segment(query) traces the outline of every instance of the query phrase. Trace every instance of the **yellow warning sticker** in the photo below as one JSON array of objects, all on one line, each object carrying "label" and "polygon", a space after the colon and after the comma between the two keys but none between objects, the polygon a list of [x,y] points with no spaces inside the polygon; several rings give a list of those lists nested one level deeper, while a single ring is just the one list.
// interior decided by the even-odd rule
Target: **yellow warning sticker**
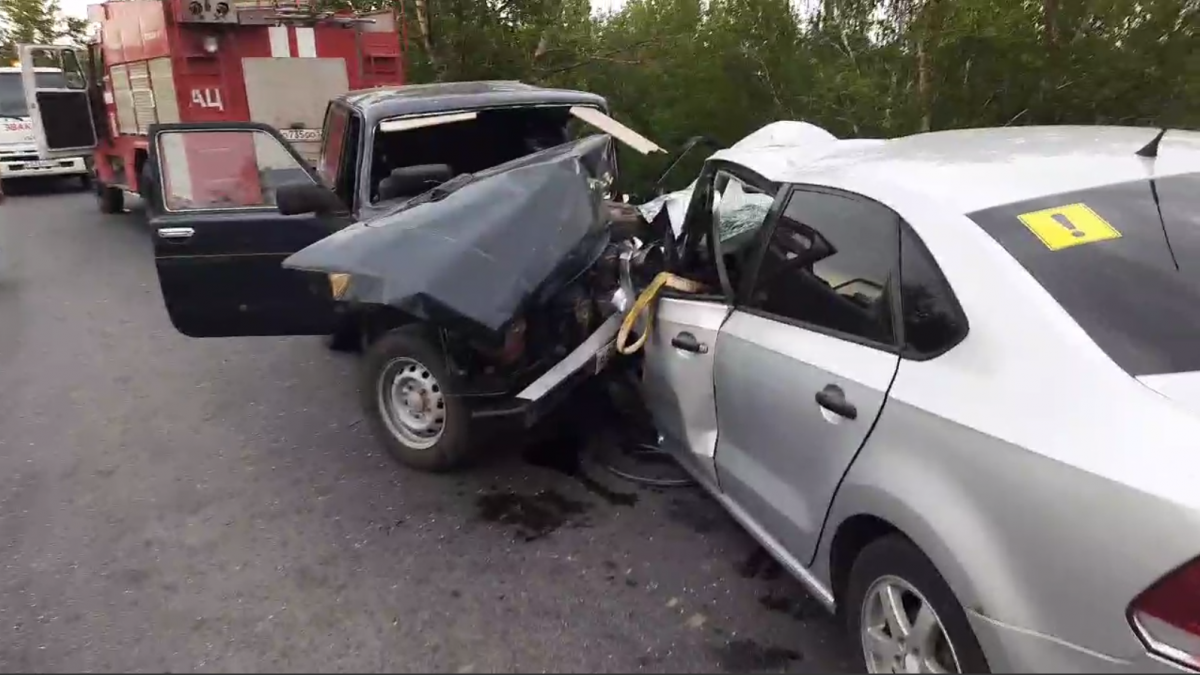
[{"label": "yellow warning sticker", "polygon": [[1050,250],[1055,251],[1078,245],[1120,238],[1121,233],[1097,213],[1082,202],[1018,215],[1021,222]]}]

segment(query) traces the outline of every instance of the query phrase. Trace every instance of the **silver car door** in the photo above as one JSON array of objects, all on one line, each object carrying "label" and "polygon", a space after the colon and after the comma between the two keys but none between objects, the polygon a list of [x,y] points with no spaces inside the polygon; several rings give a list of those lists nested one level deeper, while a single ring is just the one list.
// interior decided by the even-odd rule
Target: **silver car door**
[{"label": "silver car door", "polygon": [[812,558],[831,498],[880,414],[899,363],[898,309],[899,217],[882,205],[845,193],[795,188],[788,197],[779,217],[768,224],[752,278],[743,284],[736,308],[719,334],[714,375],[719,432],[715,459],[721,488],[741,512],[794,558],[806,565]]},{"label": "silver car door", "polygon": [[723,234],[730,257],[742,250],[753,251],[752,241],[775,201],[778,187],[733,164],[719,163],[705,167],[698,181],[684,226],[677,264],[671,267],[679,275],[708,284],[714,292],[710,295],[663,292],[656,305],[652,330],[645,347],[641,387],[643,398],[659,432],[662,446],[702,479],[715,483],[716,474],[713,460],[717,442],[717,416],[714,399],[713,367],[718,331],[731,312],[734,283],[729,270],[716,264],[711,234]]}]

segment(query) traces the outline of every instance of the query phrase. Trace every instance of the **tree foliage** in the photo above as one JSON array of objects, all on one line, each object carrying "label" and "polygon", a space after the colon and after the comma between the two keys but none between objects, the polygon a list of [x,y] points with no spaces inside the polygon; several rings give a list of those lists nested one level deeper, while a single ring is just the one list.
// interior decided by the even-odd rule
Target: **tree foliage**
[{"label": "tree foliage", "polygon": [[5,65],[16,59],[16,44],[51,44],[65,42],[81,45],[87,22],[83,19],[61,15],[59,0],[0,0],[0,57]]},{"label": "tree foliage", "polygon": [[[589,89],[607,97],[618,117],[669,147],[694,135],[705,134],[726,145],[770,121],[789,118],[814,122],[841,136],[887,137],[945,128],[1034,124],[1106,124],[1200,126],[1200,0],[629,0],[615,12],[595,14],[588,0],[399,0],[409,38],[410,76],[414,81],[493,78]],[[635,162],[632,172],[644,180],[653,168]]]}]

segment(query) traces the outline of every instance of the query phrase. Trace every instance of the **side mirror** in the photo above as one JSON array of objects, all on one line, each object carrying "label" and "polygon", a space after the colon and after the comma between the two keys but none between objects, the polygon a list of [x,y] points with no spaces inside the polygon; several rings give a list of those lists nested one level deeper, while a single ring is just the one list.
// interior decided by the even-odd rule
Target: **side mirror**
[{"label": "side mirror", "polygon": [[283,215],[294,215],[311,214],[322,215],[345,212],[346,208],[332,191],[321,185],[313,183],[289,183],[276,188],[276,203],[278,211]]}]

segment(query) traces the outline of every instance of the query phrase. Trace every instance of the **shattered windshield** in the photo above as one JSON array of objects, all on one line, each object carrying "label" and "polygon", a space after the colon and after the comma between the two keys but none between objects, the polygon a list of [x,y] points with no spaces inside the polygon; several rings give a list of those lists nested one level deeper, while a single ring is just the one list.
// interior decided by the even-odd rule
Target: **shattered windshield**
[{"label": "shattered windshield", "polygon": [[[28,110],[20,74],[19,72],[0,73],[0,116],[9,117],[28,117]],[[69,88],[62,72],[39,72],[34,74],[38,87],[53,88]]]}]

